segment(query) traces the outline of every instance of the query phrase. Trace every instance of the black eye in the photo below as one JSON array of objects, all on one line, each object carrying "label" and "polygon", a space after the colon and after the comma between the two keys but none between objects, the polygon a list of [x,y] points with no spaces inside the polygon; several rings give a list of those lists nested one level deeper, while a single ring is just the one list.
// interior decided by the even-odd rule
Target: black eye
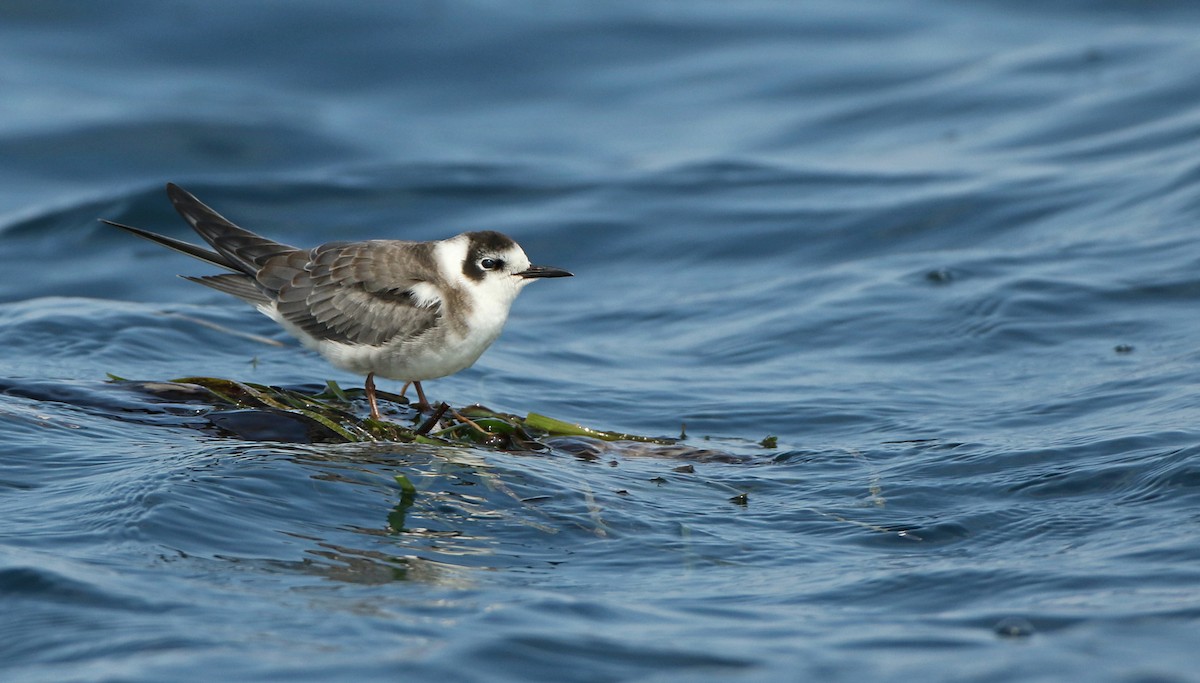
[{"label": "black eye", "polygon": [[479,267],[484,270],[494,270],[503,266],[504,262],[500,259],[488,258],[484,258],[479,261]]}]

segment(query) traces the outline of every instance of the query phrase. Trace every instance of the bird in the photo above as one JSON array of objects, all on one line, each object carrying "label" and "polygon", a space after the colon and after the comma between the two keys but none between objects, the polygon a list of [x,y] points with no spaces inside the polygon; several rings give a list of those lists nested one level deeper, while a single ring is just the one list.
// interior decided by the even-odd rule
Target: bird
[{"label": "bird", "polygon": [[105,219],[101,222],[229,271],[218,274],[182,277],[247,302],[336,367],[365,377],[364,387],[372,419],[381,420],[375,389],[375,376],[413,384],[421,412],[431,410],[420,382],[450,375],[471,366],[501,333],[514,300],[526,285],[538,279],[568,277],[573,273],[554,267],[533,265],[521,247],[510,237],[492,230],[467,232],[439,241],[370,240],[329,242],[308,250],[282,244],[237,226],[179,186],[168,182],[166,192],[175,209],[210,248]]}]

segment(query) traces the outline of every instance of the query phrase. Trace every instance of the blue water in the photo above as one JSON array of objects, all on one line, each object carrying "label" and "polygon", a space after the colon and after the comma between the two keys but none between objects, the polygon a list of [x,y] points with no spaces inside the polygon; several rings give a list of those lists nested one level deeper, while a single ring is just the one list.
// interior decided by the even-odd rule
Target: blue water
[{"label": "blue water", "polygon": [[[462,681],[1200,681],[1200,231],[1200,6],[1185,1],[963,2],[924,0],[505,2],[37,2],[0,6],[0,679],[8,681],[417,680]],[[108,382],[106,373],[147,381],[199,374],[289,386],[360,382],[294,345],[270,346],[199,322],[287,341],[271,322],[237,301],[174,276],[207,273],[205,266],[98,224],[99,216],[185,237],[161,187],[176,181],[239,223],[290,244],[373,237],[436,239],[469,229],[499,229],[517,238],[536,262],[572,269],[577,277],[534,284],[519,299],[502,338],[471,370],[426,385],[433,398],[521,413],[534,411],[603,428],[687,438],[702,453],[617,446],[584,460],[563,447],[541,455],[403,445],[308,445],[230,438],[207,428],[200,411]],[[396,475],[418,489],[406,500]]]}]

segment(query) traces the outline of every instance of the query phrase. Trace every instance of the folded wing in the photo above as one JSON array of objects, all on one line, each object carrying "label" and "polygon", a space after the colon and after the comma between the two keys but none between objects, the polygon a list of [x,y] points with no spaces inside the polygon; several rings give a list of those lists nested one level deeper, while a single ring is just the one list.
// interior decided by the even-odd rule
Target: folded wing
[{"label": "folded wing", "polygon": [[418,284],[432,282],[434,274],[422,272],[414,257],[414,251],[427,248],[426,244],[400,243],[389,249],[381,242],[328,244],[302,254],[288,254],[269,260],[257,276],[260,286],[274,291],[275,309],[281,317],[316,338],[348,343],[376,345],[397,339],[405,340],[418,337],[434,327],[442,314],[441,298],[417,298],[411,289]]}]

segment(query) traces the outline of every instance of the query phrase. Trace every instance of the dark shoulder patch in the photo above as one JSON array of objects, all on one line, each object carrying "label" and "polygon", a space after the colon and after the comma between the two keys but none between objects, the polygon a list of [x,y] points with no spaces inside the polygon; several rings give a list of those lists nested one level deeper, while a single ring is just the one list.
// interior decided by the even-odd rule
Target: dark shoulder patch
[{"label": "dark shoulder patch", "polygon": [[467,254],[463,266],[463,273],[468,279],[479,282],[484,278],[485,272],[477,265],[480,259],[487,256],[500,256],[513,247],[515,243],[512,239],[501,233],[494,231],[480,231],[466,233],[468,240]]}]

